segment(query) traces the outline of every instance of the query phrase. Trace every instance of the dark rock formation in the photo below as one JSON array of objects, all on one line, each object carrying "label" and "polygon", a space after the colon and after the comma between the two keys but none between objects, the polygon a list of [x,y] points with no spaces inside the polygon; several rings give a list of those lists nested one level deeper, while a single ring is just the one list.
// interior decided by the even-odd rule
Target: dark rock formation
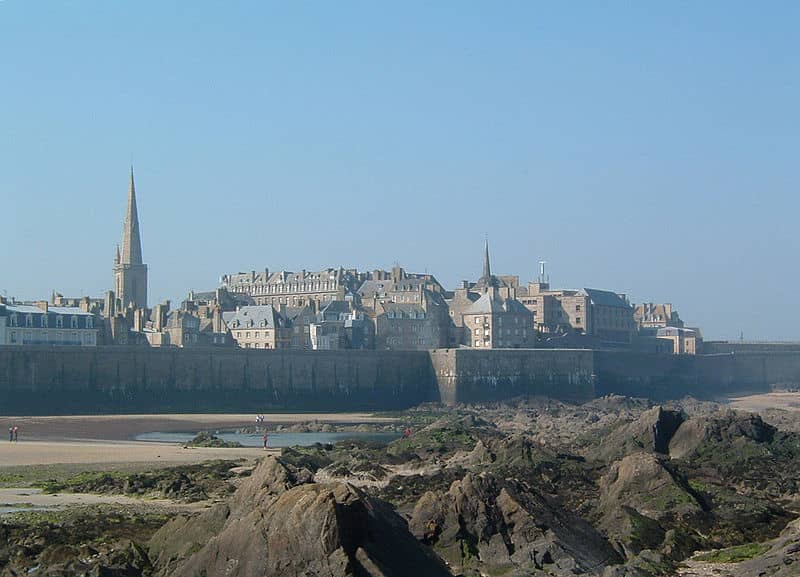
[{"label": "dark rock formation", "polygon": [[[387,503],[371,497],[347,484],[310,484],[274,458],[267,458],[235,494],[223,526],[210,539],[206,537],[217,528],[201,516],[199,530],[194,519],[175,529],[205,537],[206,541],[199,549],[164,575],[188,576],[223,575],[234,577],[263,577],[291,575],[326,576],[334,577],[347,575],[392,577],[404,575],[449,576],[446,565],[410,534],[404,521]],[[152,553],[161,559],[167,548],[153,546]]]},{"label": "dark rock formation", "polygon": [[475,475],[470,473],[452,485],[446,493],[430,492],[422,496],[414,510],[409,527],[417,538],[434,546],[455,570],[467,574],[492,574],[527,575],[545,569],[552,574],[578,574],[596,570],[621,561],[614,549],[587,523],[576,515],[567,511],[526,484],[515,480],[497,478],[490,474]]},{"label": "dark rock formation", "polygon": [[599,446],[590,444],[584,453],[589,457],[606,461],[614,460],[630,453],[644,450],[657,453],[668,454],[670,441],[685,419],[682,412],[665,408],[661,406],[656,406],[645,411],[634,421],[620,426],[603,437],[599,439]]},{"label": "dark rock formation", "polygon": [[[635,555],[646,549],[659,549],[664,543],[670,529],[691,525],[691,521],[704,514],[704,506],[687,482],[670,464],[663,456],[643,452],[627,456],[613,464],[600,481],[600,498],[598,508],[600,515],[599,527],[622,548],[629,557]],[[678,554],[686,551],[673,551]]]}]

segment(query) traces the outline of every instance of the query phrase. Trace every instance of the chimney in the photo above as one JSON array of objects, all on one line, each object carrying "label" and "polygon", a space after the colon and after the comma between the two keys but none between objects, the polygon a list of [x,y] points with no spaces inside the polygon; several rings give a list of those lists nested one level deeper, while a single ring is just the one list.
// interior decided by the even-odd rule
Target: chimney
[{"label": "chimney", "polygon": [[48,302],[45,300],[41,301],[36,302],[36,306],[42,311],[46,313],[48,312]]}]

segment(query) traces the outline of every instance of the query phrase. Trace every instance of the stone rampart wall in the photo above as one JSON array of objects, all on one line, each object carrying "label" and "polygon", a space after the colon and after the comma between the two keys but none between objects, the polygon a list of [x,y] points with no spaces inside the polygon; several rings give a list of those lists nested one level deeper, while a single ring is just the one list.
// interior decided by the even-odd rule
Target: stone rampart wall
[{"label": "stone rampart wall", "polygon": [[507,349],[483,351],[472,349],[431,350],[432,362],[439,386],[441,400],[447,404],[492,401],[521,396],[547,396],[567,401],[583,401],[594,397],[593,374],[593,354],[591,350],[579,349]]},{"label": "stone rampart wall", "polygon": [[238,349],[152,349],[137,347],[60,348],[38,347],[0,347],[0,413],[32,411],[58,413],[92,411],[235,411],[377,409],[400,408],[439,398],[427,352],[317,351],[253,351]]},{"label": "stone rampart wall", "polygon": [[542,395],[569,401],[579,401],[610,393],[665,399],[689,395],[712,398],[733,392],[764,391],[776,383],[800,383],[800,351],[744,352],[683,356],[621,351],[595,351],[583,349],[510,349],[504,350],[442,349],[430,351],[264,351],[233,349],[152,349],[140,347],[55,348],[51,347],[0,347],[0,414],[45,413],[223,411],[252,412],[302,410],[315,411],[404,408],[430,400],[448,403],[493,401],[520,396]]}]

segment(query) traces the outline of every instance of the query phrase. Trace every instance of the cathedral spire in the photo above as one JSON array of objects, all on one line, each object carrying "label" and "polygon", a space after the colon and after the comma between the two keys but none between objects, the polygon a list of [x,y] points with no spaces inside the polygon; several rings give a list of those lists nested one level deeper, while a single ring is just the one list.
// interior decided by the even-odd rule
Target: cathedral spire
[{"label": "cathedral spire", "polygon": [[142,264],[142,256],[137,207],[136,202],[133,166],[131,166],[130,178],[127,209],[123,227],[122,248],[120,262],[123,264]]},{"label": "cathedral spire", "polygon": [[482,278],[489,279],[491,278],[490,259],[489,255],[489,251],[488,236],[485,240],[484,260],[483,265],[483,273]]}]

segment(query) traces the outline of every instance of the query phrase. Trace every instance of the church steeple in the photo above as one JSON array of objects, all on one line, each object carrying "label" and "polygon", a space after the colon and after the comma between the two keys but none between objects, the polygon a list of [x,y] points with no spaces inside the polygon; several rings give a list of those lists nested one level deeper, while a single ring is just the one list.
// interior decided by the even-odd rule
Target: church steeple
[{"label": "church steeple", "polygon": [[118,310],[124,310],[129,307],[136,309],[147,307],[147,265],[143,264],[137,205],[136,200],[133,167],[131,167],[128,196],[127,208],[124,220],[121,246],[117,245],[114,262],[114,288],[119,306]]},{"label": "church steeple", "polygon": [[484,257],[483,268],[483,273],[482,277],[486,279],[491,278],[491,271],[490,264],[489,249],[488,238],[486,238],[485,241]]},{"label": "church steeple", "polygon": [[488,237],[485,241],[483,261],[483,273],[476,285],[477,288],[488,289],[488,287],[498,287],[498,279],[492,275],[490,263]]},{"label": "church steeple", "polygon": [[137,206],[136,202],[134,178],[133,167],[131,166],[127,209],[123,227],[122,248],[120,262],[123,264],[128,264],[137,265],[142,264],[142,255]]}]

